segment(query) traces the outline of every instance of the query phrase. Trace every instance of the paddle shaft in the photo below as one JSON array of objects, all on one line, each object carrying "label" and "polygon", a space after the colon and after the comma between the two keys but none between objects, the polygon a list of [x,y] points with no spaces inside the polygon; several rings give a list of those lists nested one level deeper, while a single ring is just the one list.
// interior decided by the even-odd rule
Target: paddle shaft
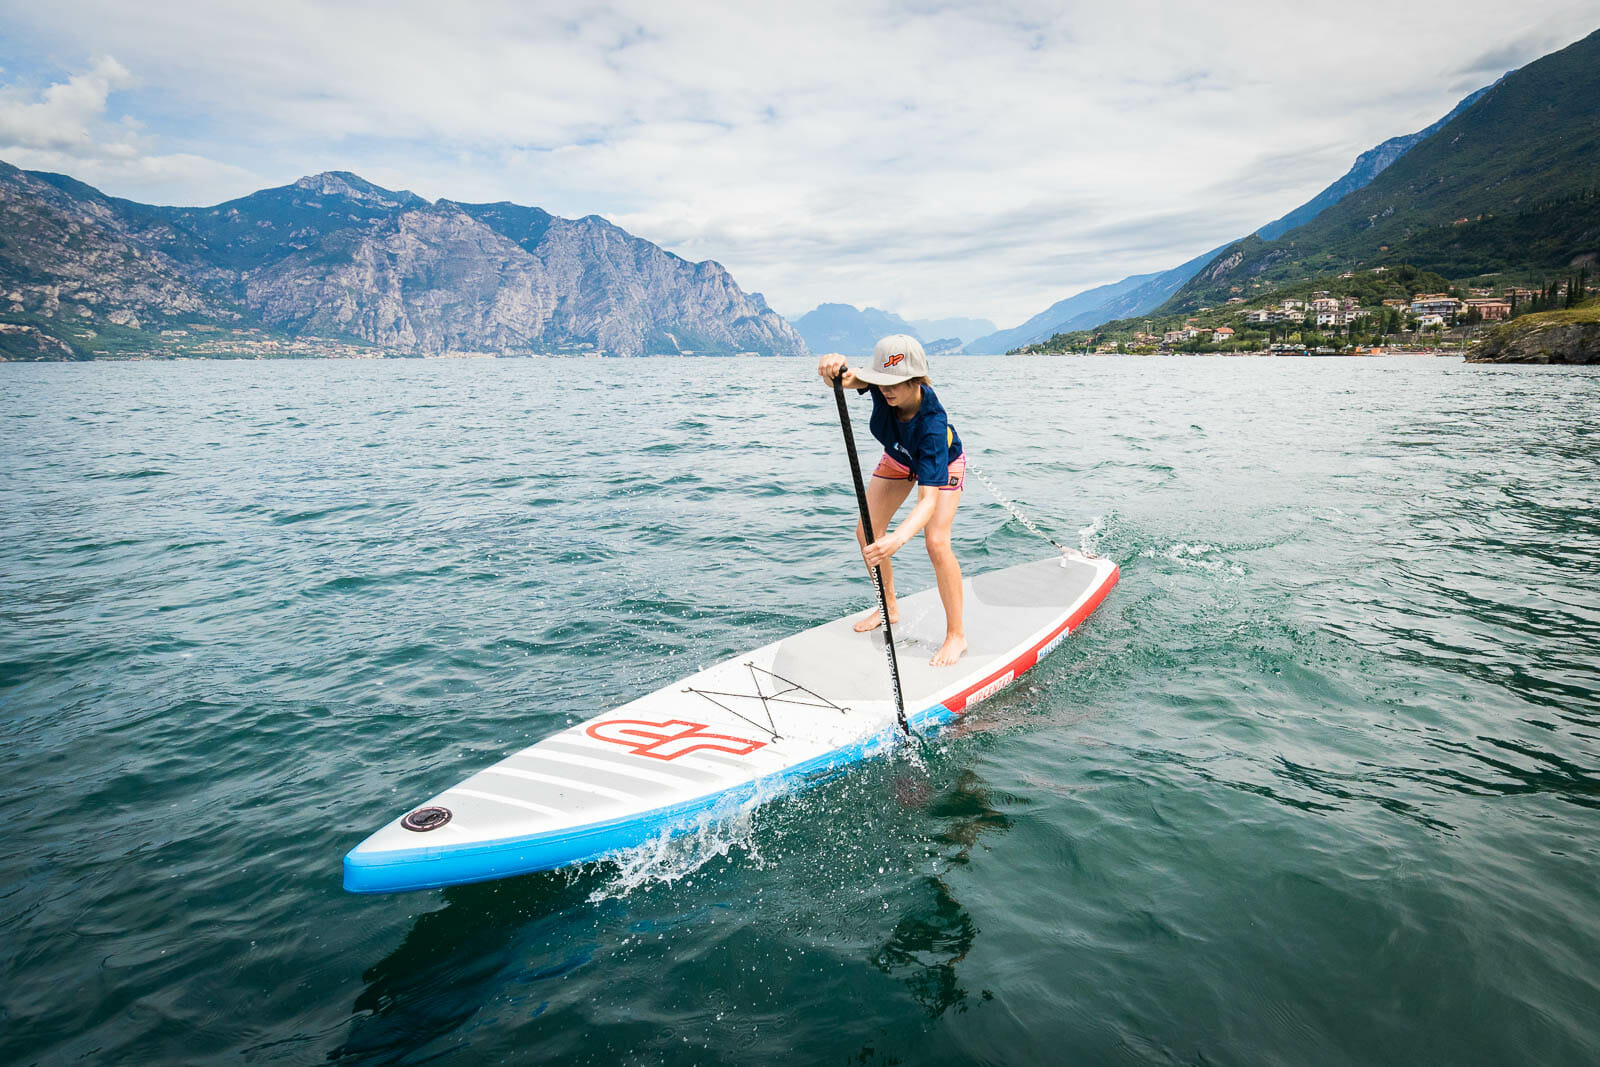
[{"label": "paddle shaft", "polygon": [[[863,478],[855,446],[851,422],[844,394],[841,373],[832,383],[853,480],[865,542],[870,545],[876,540],[868,506]],[[873,566],[870,571],[878,597],[885,638],[885,647],[889,666],[898,724],[906,735],[910,733],[905,712],[895,646],[886,595],[880,568]]]}]

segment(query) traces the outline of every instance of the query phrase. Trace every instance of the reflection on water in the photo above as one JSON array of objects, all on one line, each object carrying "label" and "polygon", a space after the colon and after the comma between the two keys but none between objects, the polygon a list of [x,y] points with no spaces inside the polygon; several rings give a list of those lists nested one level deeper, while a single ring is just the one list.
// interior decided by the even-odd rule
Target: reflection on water
[{"label": "reflection on water", "polygon": [[902,975],[913,998],[934,1018],[953,1008],[961,1008],[969,994],[959,983],[956,965],[964,959],[975,941],[978,931],[971,917],[954,897],[944,879],[929,875],[918,887],[918,900],[908,908],[896,924],[890,937],[873,959],[874,964],[885,973]]},{"label": "reflection on water", "polygon": [[[934,1018],[953,1008],[963,1009],[969,993],[958,981],[957,966],[971,949],[979,931],[971,916],[955,897],[945,876],[934,874],[920,878],[909,892],[913,899],[903,911],[890,936],[873,958],[874,965],[885,973],[901,975],[913,998]],[[927,815],[940,821],[934,839],[948,847],[941,855],[948,864],[970,863],[972,850],[986,833],[1003,832],[1012,825],[1008,816],[992,807],[984,782],[972,769],[962,769],[950,787],[938,794],[926,808]]]},{"label": "reflection on water", "polygon": [[472,1019],[508,982],[530,982],[559,975],[589,962],[596,946],[582,919],[585,890],[574,878],[559,874],[538,874],[491,884],[452,887],[443,891],[444,907],[420,915],[394,950],[362,973],[365,987],[355,999],[348,1033],[343,1043],[328,1053],[328,1059],[389,1060],[425,1049]]}]

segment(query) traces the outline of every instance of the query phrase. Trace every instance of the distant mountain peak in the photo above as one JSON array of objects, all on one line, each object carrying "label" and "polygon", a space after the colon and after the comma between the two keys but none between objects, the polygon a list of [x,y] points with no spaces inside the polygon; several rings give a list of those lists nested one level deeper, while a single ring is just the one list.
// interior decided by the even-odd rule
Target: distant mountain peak
[{"label": "distant mountain peak", "polygon": [[319,195],[336,196],[385,207],[394,207],[408,202],[423,199],[408,190],[396,191],[385,189],[349,171],[327,171],[303,177],[293,183],[293,187]]},{"label": "distant mountain peak", "polygon": [[794,320],[794,325],[813,351],[836,351],[848,355],[870,354],[878,338],[901,332],[922,341],[930,354],[936,351],[931,345],[938,345],[938,352],[954,351],[968,340],[994,332],[994,324],[988,320],[971,318],[949,318],[909,321],[894,312],[871,306],[858,309],[854,305],[842,303],[822,303],[810,312]]},{"label": "distant mountain peak", "polygon": [[900,316],[882,309],[870,307],[859,309],[852,305],[840,303],[824,303],[794,321],[793,326],[813,352],[836,352],[847,355],[869,354],[878,338],[900,332],[921,339],[914,327]]}]

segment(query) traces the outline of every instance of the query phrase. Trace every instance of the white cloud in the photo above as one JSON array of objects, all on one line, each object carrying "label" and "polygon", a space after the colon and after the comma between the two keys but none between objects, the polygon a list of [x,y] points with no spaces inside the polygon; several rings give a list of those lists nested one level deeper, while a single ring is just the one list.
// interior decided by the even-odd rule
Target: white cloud
[{"label": "white cloud", "polygon": [[[418,0],[340,4],[287,0],[269,6],[177,0],[152,8],[99,0],[68,0],[11,11],[18,41],[51,54],[115,54],[128,69],[95,66],[32,99],[5,90],[0,109],[33,132],[27,150],[86,162],[60,167],[121,194],[217,200],[333,166],[433,197],[518,200],[571,216],[597,212],[690,258],[715,258],[786,312],[831,299],[890,308],[912,317],[979,315],[1010,325],[1079,288],[1176,263],[1284,213],[1336,178],[1362,149],[1435,120],[1469,90],[1594,28],[1592,4],[1559,0],[1520,20],[1509,40],[1499,0],[1459,0],[1442,29],[1436,5],[1358,0],[1331,8],[1256,2],[1207,7],[1133,0],[1127,4],[818,2],[804,5],[474,2],[448,13]],[[139,172],[40,119],[51,106],[60,126],[168,163]],[[107,117],[106,94],[122,89],[143,131]]]},{"label": "white cloud", "polygon": [[130,154],[134,151],[126,137],[109,143],[96,136],[104,125],[107,100],[112,89],[129,83],[132,75],[119,63],[109,56],[96,59],[88,71],[73,75],[65,82],[54,84],[37,94],[14,88],[0,89],[0,146],[77,154],[103,153]]},{"label": "white cloud", "polygon": [[187,153],[163,154],[154,151],[154,139],[143,134],[139,123],[130,117],[114,119],[107,113],[110,93],[133,84],[133,75],[113,57],[101,56],[91,62],[89,69],[35,92],[16,86],[0,88],[0,157],[21,168],[64,172],[92,184],[112,186],[131,196],[143,191],[197,189],[252,177],[246,170]]}]

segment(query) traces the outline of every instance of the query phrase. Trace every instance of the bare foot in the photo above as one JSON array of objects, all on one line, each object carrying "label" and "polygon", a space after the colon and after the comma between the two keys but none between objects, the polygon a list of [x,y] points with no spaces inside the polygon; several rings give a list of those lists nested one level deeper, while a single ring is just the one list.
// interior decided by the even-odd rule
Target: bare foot
[{"label": "bare foot", "polygon": [[955,664],[967,649],[968,645],[964,636],[960,635],[948,636],[941,648],[930,660],[930,664],[934,666],[947,666]]},{"label": "bare foot", "polygon": [[[883,624],[880,610],[874,609],[868,616],[854,624],[854,631],[864,633],[878,628]],[[900,620],[898,611],[892,611],[890,615],[891,624],[899,624]]]}]

